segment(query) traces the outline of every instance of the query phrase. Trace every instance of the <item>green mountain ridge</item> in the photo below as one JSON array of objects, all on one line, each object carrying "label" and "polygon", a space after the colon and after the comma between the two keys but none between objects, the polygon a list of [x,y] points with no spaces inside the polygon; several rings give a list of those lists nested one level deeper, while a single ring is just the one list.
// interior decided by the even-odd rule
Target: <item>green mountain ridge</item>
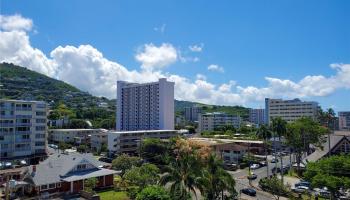
[{"label": "green mountain ridge", "polygon": [[[110,110],[110,111],[115,110],[115,99],[108,99],[104,97],[97,97],[92,95],[87,92],[82,91],[75,87],[69,84],[28,69],[27,68],[7,63],[0,63],[0,98],[5,99],[37,100],[42,100],[48,102],[51,106],[55,106],[60,102],[64,103],[68,107],[74,109],[81,109],[85,107],[101,107],[101,105],[107,103],[108,106],[103,108]],[[184,107],[201,106],[204,112],[225,112],[231,114],[238,114],[245,118],[248,116],[248,108],[240,106],[229,106],[209,105],[195,102],[175,100],[175,111],[177,115],[183,115]]]}]

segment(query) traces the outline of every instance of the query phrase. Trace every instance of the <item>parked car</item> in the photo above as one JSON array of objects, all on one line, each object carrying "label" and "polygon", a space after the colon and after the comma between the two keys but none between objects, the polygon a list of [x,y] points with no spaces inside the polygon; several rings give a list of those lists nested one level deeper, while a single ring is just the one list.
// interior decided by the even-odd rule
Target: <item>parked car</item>
[{"label": "parked car", "polygon": [[[273,173],[280,173],[281,172],[281,168],[279,167],[275,168],[277,167],[273,167],[272,170]],[[289,165],[283,165],[283,172],[284,174],[287,173],[290,167]]]},{"label": "parked car", "polygon": [[233,171],[237,170],[237,168],[238,168],[236,164],[229,163],[225,163],[224,165],[224,169],[226,170]]},{"label": "parked car", "polygon": [[4,164],[5,168],[10,169],[8,168],[12,168],[12,163],[10,162],[5,162]]},{"label": "parked car", "polygon": [[245,188],[241,190],[241,192],[247,195],[252,196],[256,196],[256,191],[254,189],[250,188]]},{"label": "parked car", "polygon": [[250,173],[252,174],[247,177],[249,180],[253,180],[257,179],[257,175],[253,173]]},{"label": "parked car", "polygon": [[310,188],[311,185],[310,182],[306,181],[301,181],[297,183],[296,182],[295,187],[304,186]]},{"label": "parked car", "polygon": [[293,191],[297,193],[303,193],[309,190],[309,187],[305,186],[297,186],[299,187],[292,188],[292,192]]},{"label": "parked car", "polygon": [[279,161],[275,156],[273,159],[272,157],[271,163],[274,163],[279,162]]},{"label": "parked car", "polygon": [[99,161],[107,163],[112,163],[112,159],[107,157],[102,157],[98,159],[100,160]]},{"label": "parked car", "polygon": [[258,164],[252,164],[251,166],[250,164],[250,168],[254,170],[255,169],[261,168],[260,167],[260,165]]},{"label": "parked car", "polygon": [[267,165],[266,161],[262,161],[258,163],[260,164],[258,165],[262,166],[262,167]]}]

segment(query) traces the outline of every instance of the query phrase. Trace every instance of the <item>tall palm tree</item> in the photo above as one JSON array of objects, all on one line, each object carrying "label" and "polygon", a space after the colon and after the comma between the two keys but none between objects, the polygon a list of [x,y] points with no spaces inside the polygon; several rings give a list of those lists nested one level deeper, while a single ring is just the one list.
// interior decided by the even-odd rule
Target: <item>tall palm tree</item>
[{"label": "tall palm tree", "polygon": [[266,125],[262,124],[261,124],[258,129],[256,135],[257,133],[258,138],[263,139],[264,143],[265,159],[266,164],[267,168],[267,178],[269,175],[269,170],[267,156],[267,140],[272,137],[270,136],[272,135],[271,132]]},{"label": "tall palm tree", "polygon": [[[285,135],[286,135],[287,129],[286,130],[287,123],[286,121],[279,117],[272,119],[272,129],[274,133],[278,136],[280,144],[281,142],[282,144],[281,137]],[[283,158],[281,155],[281,179],[283,185]],[[276,142],[275,144],[275,154],[276,152]]]},{"label": "tall palm tree", "polygon": [[173,196],[173,199],[184,200],[188,199],[189,196],[192,192],[197,198],[196,189],[200,188],[200,187],[197,181],[198,177],[200,177],[199,173],[201,173],[199,160],[197,160],[195,156],[188,153],[186,153],[171,160],[169,165],[165,166],[164,170],[166,174],[162,176],[160,180],[160,184],[163,185],[170,184],[170,192]]},{"label": "tall palm tree", "polygon": [[[222,160],[217,158],[215,154],[210,154],[208,158],[208,160],[206,164],[206,168],[203,172],[202,177],[198,177],[199,188],[205,199],[211,200],[224,199],[224,192],[226,191],[232,195],[235,195],[236,193],[234,186],[235,186],[235,182],[233,178],[228,172],[223,169],[223,164]],[[220,199],[220,195],[221,193],[221,197]]]}]

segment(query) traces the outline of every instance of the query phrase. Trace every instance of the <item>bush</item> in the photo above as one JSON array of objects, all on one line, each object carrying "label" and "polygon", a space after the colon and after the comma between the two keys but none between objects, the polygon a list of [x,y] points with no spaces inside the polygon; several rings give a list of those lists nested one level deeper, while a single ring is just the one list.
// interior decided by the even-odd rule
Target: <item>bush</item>
[{"label": "bush", "polygon": [[170,195],[164,188],[159,186],[153,185],[154,186],[149,186],[145,188],[137,195],[136,200],[171,200]]}]

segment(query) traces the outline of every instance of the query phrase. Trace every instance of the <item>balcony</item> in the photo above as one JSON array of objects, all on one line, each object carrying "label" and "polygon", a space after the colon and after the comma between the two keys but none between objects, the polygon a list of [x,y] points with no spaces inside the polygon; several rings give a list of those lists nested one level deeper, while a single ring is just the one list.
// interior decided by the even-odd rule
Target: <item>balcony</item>
[{"label": "balcony", "polygon": [[14,117],[14,115],[0,115],[0,118],[3,119],[13,119]]},{"label": "balcony", "polygon": [[31,131],[15,131],[15,134],[31,134]]},{"label": "balcony", "polygon": [[31,139],[30,138],[26,139],[20,138],[16,138],[15,141],[17,143],[27,143],[31,142]]},{"label": "balcony", "polygon": [[14,125],[14,123],[0,123],[0,127],[13,127]]},{"label": "balcony", "polygon": [[16,122],[16,126],[32,126],[32,123],[28,122],[22,123],[24,122]]}]

